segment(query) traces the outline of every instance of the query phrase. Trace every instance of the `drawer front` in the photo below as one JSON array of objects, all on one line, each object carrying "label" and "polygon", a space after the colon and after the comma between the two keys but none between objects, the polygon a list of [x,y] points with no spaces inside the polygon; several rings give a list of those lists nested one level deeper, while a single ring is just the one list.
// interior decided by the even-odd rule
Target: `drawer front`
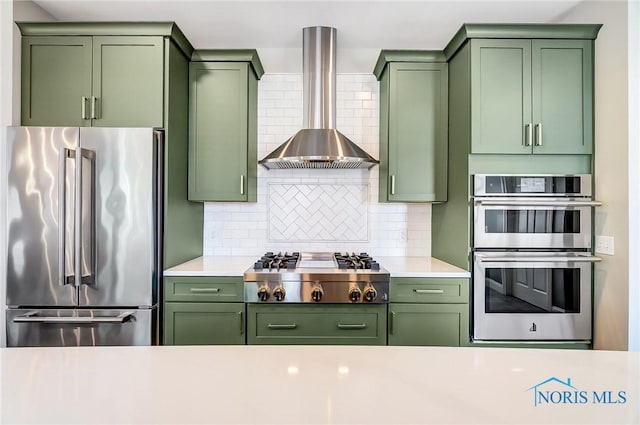
[{"label": "drawer front", "polygon": [[469,342],[469,313],[467,304],[397,304],[391,303],[389,307],[389,345],[412,346],[466,346]]},{"label": "drawer front", "polygon": [[386,305],[367,306],[317,305],[268,306],[249,304],[247,308],[248,319],[247,328],[247,344],[333,344],[356,345],[386,345]]},{"label": "drawer front", "polygon": [[205,302],[209,301],[218,302],[244,302],[244,297],[243,282],[242,277],[164,277],[164,300],[169,301],[192,302]]},{"label": "drawer front", "polygon": [[390,284],[390,302],[397,303],[468,303],[469,299],[469,279],[441,278],[392,278]]},{"label": "drawer front", "polygon": [[164,316],[164,345],[203,345],[224,344],[243,345],[245,341],[245,308],[244,303],[193,303],[172,302],[165,303]]}]

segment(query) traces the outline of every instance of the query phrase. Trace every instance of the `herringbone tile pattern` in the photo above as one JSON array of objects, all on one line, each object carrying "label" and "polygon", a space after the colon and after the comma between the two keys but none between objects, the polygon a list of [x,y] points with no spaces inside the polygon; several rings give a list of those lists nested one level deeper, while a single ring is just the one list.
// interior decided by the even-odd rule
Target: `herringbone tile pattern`
[{"label": "herringbone tile pattern", "polygon": [[368,241],[368,204],[367,200],[368,186],[363,184],[269,184],[268,191],[268,237],[270,241],[306,242],[317,241],[333,241],[364,242]]}]

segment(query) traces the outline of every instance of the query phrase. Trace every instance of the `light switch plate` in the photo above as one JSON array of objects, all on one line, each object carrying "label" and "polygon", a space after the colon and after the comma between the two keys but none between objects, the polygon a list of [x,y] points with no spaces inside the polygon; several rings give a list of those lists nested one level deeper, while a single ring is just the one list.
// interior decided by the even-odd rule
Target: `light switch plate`
[{"label": "light switch plate", "polygon": [[611,236],[596,236],[595,241],[595,252],[601,254],[610,255],[614,255],[614,238]]}]

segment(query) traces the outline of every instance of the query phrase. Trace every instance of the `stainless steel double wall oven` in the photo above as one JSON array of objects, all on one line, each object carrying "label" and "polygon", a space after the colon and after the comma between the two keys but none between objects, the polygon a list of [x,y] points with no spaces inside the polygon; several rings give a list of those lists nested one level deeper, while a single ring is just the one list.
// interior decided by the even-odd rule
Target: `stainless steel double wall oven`
[{"label": "stainless steel double wall oven", "polygon": [[592,278],[593,262],[600,260],[591,254],[593,207],[600,205],[592,199],[591,175],[474,175],[473,270],[473,340],[545,340],[590,341],[592,334]]}]

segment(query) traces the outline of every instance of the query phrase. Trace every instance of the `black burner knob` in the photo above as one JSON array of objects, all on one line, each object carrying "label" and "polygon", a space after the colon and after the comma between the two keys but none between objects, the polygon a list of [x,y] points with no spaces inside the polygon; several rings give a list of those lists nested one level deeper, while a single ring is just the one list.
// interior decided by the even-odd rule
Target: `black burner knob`
[{"label": "black burner knob", "polygon": [[317,285],[312,288],[311,295],[312,300],[316,302],[320,302],[324,293],[323,288],[319,285]]},{"label": "black burner knob", "polygon": [[372,302],[376,299],[377,295],[377,291],[376,290],[373,286],[369,285],[364,289],[364,294],[363,296],[364,300],[368,302]]},{"label": "black burner knob", "polygon": [[357,286],[353,286],[349,291],[348,297],[351,302],[357,302],[361,299],[362,291]]},{"label": "black burner knob", "polygon": [[259,288],[258,293],[258,298],[262,301],[264,302],[268,300],[270,296],[270,292],[268,287],[267,285],[263,285]]},{"label": "black burner knob", "polygon": [[273,292],[273,295],[276,301],[283,301],[285,297],[286,293],[284,287],[280,285],[276,287]]}]

